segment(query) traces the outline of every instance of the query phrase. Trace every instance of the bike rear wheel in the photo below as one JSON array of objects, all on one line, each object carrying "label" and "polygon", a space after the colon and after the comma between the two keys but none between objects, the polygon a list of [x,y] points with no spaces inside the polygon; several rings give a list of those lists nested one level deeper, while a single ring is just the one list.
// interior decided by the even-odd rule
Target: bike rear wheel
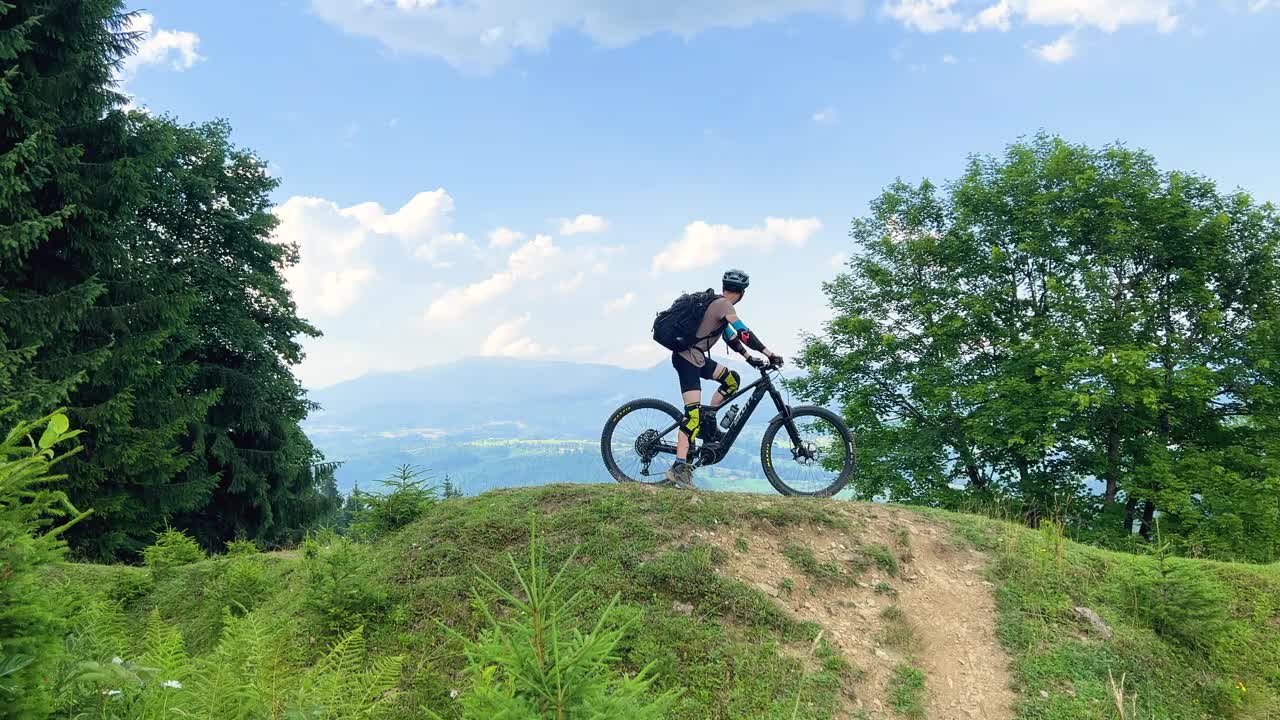
[{"label": "bike rear wheel", "polygon": [[661,481],[675,460],[674,448],[678,431],[673,426],[680,421],[683,414],[668,402],[647,398],[628,402],[614,412],[604,426],[601,437],[601,451],[606,468],[616,481],[653,484]]},{"label": "bike rear wheel", "polygon": [[[813,406],[792,407],[789,418],[777,417],[769,424],[762,439],[761,460],[767,479],[779,493],[788,496],[830,497],[840,491],[854,478],[856,471],[856,458],[853,434],[840,416],[824,408]],[[792,427],[799,441],[798,445],[792,435]]]}]

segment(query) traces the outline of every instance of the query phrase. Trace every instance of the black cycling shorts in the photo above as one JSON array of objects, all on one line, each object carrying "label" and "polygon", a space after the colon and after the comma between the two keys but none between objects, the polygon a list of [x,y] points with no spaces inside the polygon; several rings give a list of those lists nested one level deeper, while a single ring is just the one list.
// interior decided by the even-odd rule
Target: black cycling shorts
[{"label": "black cycling shorts", "polygon": [[713,380],[720,366],[708,357],[701,368],[697,366],[677,353],[672,354],[672,364],[677,373],[682,394],[683,393],[697,390],[701,391],[701,380]]}]

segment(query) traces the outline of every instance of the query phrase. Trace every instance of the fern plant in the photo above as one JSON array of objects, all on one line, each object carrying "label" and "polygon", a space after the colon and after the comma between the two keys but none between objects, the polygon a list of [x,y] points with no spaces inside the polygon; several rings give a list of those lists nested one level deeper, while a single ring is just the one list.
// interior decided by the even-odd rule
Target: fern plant
[{"label": "fern plant", "polygon": [[[203,658],[189,658],[179,631],[154,611],[147,617],[138,654],[129,660],[118,654],[108,659],[80,656],[69,676],[67,691],[55,708],[60,715],[85,720],[171,720],[176,717],[216,720],[379,720],[389,712],[402,671],[401,657],[369,659],[361,628],[340,638],[326,655],[307,670],[286,662],[286,649],[269,619],[252,612],[241,618],[225,613],[223,635],[213,652]],[[116,634],[118,606],[109,603],[87,604],[79,643],[68,648],[93,654],[115,642],[127,657],[125,640]]]},{"label": "fern plant", "polygon": [[569,620],[582,610],[585,600],[584,590],[572,591],[566,578],[572,557],[552,576],[546,569],[545,548],[536,539],[536,526],[532,532],[527,569],[518,568],[512,555],[508,557],[516,578],[518,594],[506,590],[481,571],[485,586],[511,607],[510,617],[500,620],[474,590],[473,598],[490,626],[477,642],[464,639],[470,687],[459,699],[464,719],[519,720],[581,718],[600,720],[660,720],[676,701],[676,692],[650,697],[650,665],[633,677],[614,672],[615,650],[630,624],[618,619],[618,595],[614,597],[588,632],[581,631]]},{"label": "fern plant", "polygon": [[88,514],[79,512],[55,486],[62,477],[50,474],[51,467],[72,453],[56,454],[56,448],[79,433],[70,431],[67,416],[58,413],[33,423],[20,423],[0,440],[0,719],[9,720],[44,717],[51,701],[49,685],[43,681],[54,670],[67,612],[64,595],[49,592],[46,569],[65,557],[61,534]]},{"label": "fern plant", "polygon": [[285,720],[371,720],[384,716],[402,672],[402,658],[398,656],[369,661],[362,627],[354,630],[341,638],[324,658],[306,673]]}]

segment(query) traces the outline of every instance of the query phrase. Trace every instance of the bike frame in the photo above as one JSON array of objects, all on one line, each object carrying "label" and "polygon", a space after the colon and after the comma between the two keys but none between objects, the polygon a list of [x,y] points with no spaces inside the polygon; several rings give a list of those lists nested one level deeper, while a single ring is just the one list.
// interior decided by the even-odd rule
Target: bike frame
[{"label": "bike frame", "polygon": [[[761,378],[741,388],[732,395],[724,399],[718,407],[724,407],[747,394],[752,394],[720,441],[710,446],[703,444],[703,450],[712,450],[713,455],[709,462],[703,462],[704,452],[698,452],[695,457],[689,459],[690,463],[696,467],[715,464],[719,462],[726,456],[755,410],[767,394],[772,399],[779,413],[789,417],[790,409],[785,403],[781,392],[774,386],[770,372],[771,368],[758,368],[761,374]],[[787,430],[793,443],[798,446],[801,442],[798,432],[792,423],[786,423]],[[657,452],[675,454],[677,446],[662,441],[657,448]],[[678,431],[680,423],[676,422],[667,427],[660,433],[659,438],[664,437],[673,430]]]}]

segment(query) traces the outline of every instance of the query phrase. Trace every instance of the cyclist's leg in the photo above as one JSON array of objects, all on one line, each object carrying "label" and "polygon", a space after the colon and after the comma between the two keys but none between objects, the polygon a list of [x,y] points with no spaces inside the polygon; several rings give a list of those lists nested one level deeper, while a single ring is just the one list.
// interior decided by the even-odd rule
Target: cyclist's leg
[{"label": "cyclist's leg", "polygon": [[740,374],[724,365],[716,364],[716,368],[709,379],[719,382],[719,387],[712,399],[711,408],[718,408],[727,398],[735,393],[741,385],[741,378]]},{"label": "cyclist's leg", "polygon": [[679,355],[673,353],[672,363],[677,373],[682,393],[682,398],[685,408],[685,413],[678,433],[676,458],[678,463],[687,461],[691,440],[698,437],[700,432],[701,398],[701,369]]}]

